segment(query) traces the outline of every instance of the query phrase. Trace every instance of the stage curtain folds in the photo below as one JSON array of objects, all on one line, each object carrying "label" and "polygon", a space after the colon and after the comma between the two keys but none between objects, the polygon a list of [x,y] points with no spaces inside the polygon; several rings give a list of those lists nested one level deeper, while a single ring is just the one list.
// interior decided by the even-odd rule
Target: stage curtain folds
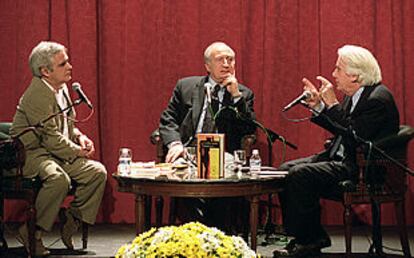
[{"label": "stage curtain folds", "polygon": [[[179,1],[145,0],[102,1],[96,0],[67,0],[63,1],[43,0],[30,1],[2,0],[0,6],[0,56],[4,67],[0,71],[0,121],[11,121],[20,97],[31,80],[31,74],[26,63],[32,47],[42,40],[52,40],[60,42],[68,47],[73,68],[73,81],[79,81],[96,108],[95,115],[87,122],[78,126],[94,140],[98,150],[96,158],[105,164],[110,175],[116,168],[119,147],[132,147],[134,160],[145,161],[154,160],[155,151],[148,138],[150,134],[158,125],[160,113],[166,106],[176,82],[181,77],[193,75],[204,75],[203,51],[212,41],[225,41],[236,50],[237,77],[240,82],[251,87],[255,93],[255,109],[259,120],[267,127],[299,146],[299,151],[288,149],[286,154],[288,159],[309,155],[321,150],[324,140],[329,134],[307,121],[298,124],[285,118],[303,118],[309,115],[308,111],[298,106],[283,116],[280,111],[283,106],[302,92],[301,78],[306,77],[317,84],[315,77],[321,74],[332,80],[331,74],[335,64],[337,48],[345,44],[359,44],[371,49],[380,62],[383,73],[383,82],[393,91],[401,116],[401,123],[414,126],[414,116],[410,113],[414,108],[414,92],[411,85],[414,80],[414,2],[409,0],[357,1],[332,0],[328,1],[312,0],[308,1],[258,0],[205,1],[183,0]],[[133,195],[117,193],[115,181],[110,176],[97,222],[130,223],[134,221]],[[322,206],[323,222],[329,224],[342,224],[341,209],[331,208],[338,204],[326,203]],[[6,220],[22,220],[24,205],[6,201]],[[407,197],[407,219],[409,224],[414,224],[414,178],[409,178],[409,189]],[[280,143],[273,145],[273,158],[275,167],[281,162],[282,150]],[[383,211],[385,223],[395,223],[393,211],[385,207]],[[263,157],[267,157],[265,137],[259,132],[259,145]],[[86,117],[89,111],[84,105],[78,108],[79,118]],[[357,211],[362,218],[369,215],[370,210],[366,207]],[[411,167],[413,167],[414,154],[411,145],[409,157]]]}]

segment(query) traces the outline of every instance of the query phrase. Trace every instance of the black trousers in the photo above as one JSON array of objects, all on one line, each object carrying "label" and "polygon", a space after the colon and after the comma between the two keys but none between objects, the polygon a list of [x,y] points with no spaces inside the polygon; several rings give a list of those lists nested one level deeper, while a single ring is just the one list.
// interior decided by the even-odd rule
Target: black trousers
[{"label": "black trousers", "polygon": [[226,197],[224,198],[176,198],[176,214],[181,223],[184,223],[192,221],[198,221],[208,226],[216,227],[228,234],[234,234],[243,233],[248,228],[249,218],[249,203],[245,198],[239,197]]},{"label": "black trousers", "polygon": [[279,169],[289,171],[286,181],[285,190],[279,194],[282,211],[283,221],[284,227],[288,235],[295,237],[297,242],[301,244],[308,244],[322,238],[327,238],[328,236],[321,224],[320,219],[320,211],[321,209],[319,201],[321,197],[326,198],[341,198],[342,194],[342,190],[339,186],[339,182],[345,180],[352,178],[353,170],[342,161],[332,161],[327,159],[327,155],[318,154],[305,158],[290,161],[282,164]]}]

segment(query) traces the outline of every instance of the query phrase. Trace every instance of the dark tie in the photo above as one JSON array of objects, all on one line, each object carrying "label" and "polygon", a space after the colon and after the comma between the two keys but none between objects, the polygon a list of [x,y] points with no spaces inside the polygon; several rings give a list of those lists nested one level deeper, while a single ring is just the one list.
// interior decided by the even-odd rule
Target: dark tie
[{"label": "dark tie", "polygon": [[214,88],[213,93],[212,91],[211,109],[208,106],[207,108],[204,119],[202,128],[202,132],[205,133],[210,133],[215,132],[215,122],[213,118],[213,116],[210,110],[212,110],[215,115],[219,109],[219,105],[218,92],[220,89],[220,85],[217,84]]},{"label": "dark tie", "polygon": [[216,114],[219,108],[219,104],[220,100],[219,102],[218,92],[219,92],[221,88],[219,84],[216,84],[213,91],[212,96],[212,104],[211,102],[212,109],[214,114]]},{"label": "dark tie", "polygon": [[346,110],[346,114],[348,117],[351,113],[351,109],[353,104],[352,97],[350,97]]}]

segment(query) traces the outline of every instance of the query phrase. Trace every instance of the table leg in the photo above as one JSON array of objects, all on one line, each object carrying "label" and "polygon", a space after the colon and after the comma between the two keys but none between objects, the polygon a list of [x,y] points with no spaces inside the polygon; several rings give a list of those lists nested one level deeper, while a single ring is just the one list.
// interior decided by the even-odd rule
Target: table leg
[{"label": "table leg", "polygon": [[136,235],[140,235],[139,234],[144,232],[145,224],[145,195],[136,194],[135,203],[135,219]]},{"label": "table leg", "polygon": [[161,227],[162,226],[163,214],[164,198],[161,196],[157,196],[156,199],[156,225],[157,227]]},{"label": "table leg", "polygon": [[259,200],[259,196],[252,196],[250,199],[250,220],[251,240],[251,249],[254,251],[256,251],[257,247],[257,232],[258,214]]}]

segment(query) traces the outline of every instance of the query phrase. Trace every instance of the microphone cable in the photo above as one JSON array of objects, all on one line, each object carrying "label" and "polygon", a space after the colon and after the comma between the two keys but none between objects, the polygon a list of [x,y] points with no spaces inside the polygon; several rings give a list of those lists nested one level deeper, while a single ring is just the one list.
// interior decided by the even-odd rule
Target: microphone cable
[{"label": "microphone cable", "polygon": [[[244,117],[244,114],[238,111],[236,107],[232,107],[228,109],[230,109],[234,111],[236,115],[236,117],[245,122],[254,124],[255,126],[259,128],[263,131],[265,135],[267,140],[271,143],[273,143],[271,135],[269,133],[268,129],[267,129],[258,121],[254,119],[246,117]],[[282,158],[281,162],[283,163],[285,161],[286,157],[286,153],[287,145],[286,140],[283,136],[277,135],[277,137],[275,140],[277,139],[281,141],[282,143],[283,148],[282,149]]]},{"label": "microphone cable", "polygon": [[[82,123],[86,122],[91,118],[94,113],[94,108],[92,108],[89,114],[85,118],[79,119],[68,117],[67,118],[67,119],[76,123]],[[60,114],[60,116],[63,116],[63,114]]]}]

